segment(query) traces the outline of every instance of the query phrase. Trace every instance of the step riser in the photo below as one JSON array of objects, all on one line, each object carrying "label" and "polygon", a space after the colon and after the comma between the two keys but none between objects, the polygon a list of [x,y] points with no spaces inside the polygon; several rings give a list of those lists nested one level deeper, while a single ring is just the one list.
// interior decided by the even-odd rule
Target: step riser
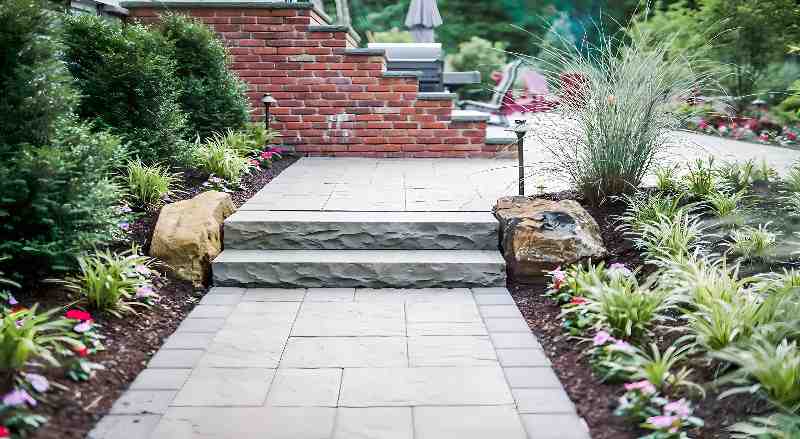
[{"label": "step riser", "polygon": [[501,263],[472,263],[464,264],[430,263],[423,264],[413,263],[308,263],[282,263],[238,262],[214,262],[213,266],[214,286],[243,287],[324,288],[347,287],[378,288],[436,288],[498,287],[506,285],[505,266]]},{"label": "step riser", "polygon": [[243,250],[310,250],[314,249],[329,250],[354,250],[377,249],[402,250],[496,250],[498,246],[498,232],[496,223],[355,223],[317,222],[297,223],[275,222],[233,222],[225,222],[224,231],[224,248]]}]

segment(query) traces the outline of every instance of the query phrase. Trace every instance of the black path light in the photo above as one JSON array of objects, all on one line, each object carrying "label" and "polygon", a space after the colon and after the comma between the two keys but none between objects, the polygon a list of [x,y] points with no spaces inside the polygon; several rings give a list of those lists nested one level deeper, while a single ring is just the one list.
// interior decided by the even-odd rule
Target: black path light
[{"label": "black path light", "polygon": [[513,128],[507,131],[512,131],[516,133],[517,137],[518,168],[518,173],[519,195],[524,196],[525,190],[524,160],[524,138],[529,128],[527,125],[525,120],[514,120],[515,124]]},{"label": "black path light", "polygon": [[271,94],[267,93],[262,96],[261,101],[265,108],[265,127],[268,132],[270,125],[270,107],[277,104],[277,100],[271,96]]}]

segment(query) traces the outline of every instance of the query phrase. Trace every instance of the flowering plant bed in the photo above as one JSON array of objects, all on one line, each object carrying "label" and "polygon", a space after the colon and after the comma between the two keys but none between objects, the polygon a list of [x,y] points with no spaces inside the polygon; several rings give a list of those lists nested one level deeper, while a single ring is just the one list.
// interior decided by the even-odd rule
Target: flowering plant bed
[{"label": "flowering plant bed", "polygon": [[[9,292],[4,290],[0,296],[2,315],[21,330],[27,325],[39,324],[39,334],[46,330],[59,338],[52,350],[58,362],[52,365],[47,362],[47,353],[39,352],[37,361],[20,363],[19,373],[5,374],[8,379],[2,383],[0,409],[5,425],[0,425],[0,438],[27,432],[27,438],[83,438],[100,418],[108,412],[114,402],[145,367],[149,359],[199,301],[206,290],[194,288],[191,283],[177,278],[157,262],[125,250],[132,244],[141,248],[147,248],[159,211],[156,206],[139,210],[126,209],[130,220],[120,224],[121,233],[127,238],[118,244],[120,253],[108,253],[95,269],[129,263],[130,272],[122,276],[119,288],[130,288],[128,299],[119,300],[123,307],[110,308],[103,312],[93,310],[89,266],[83,266],[83,273],[66,282],[45,283],[39,289]],[[269,167],[256,167],[238,183],[238,190],[230,192],[235,205],[241,205],[284,169],[293,163],[294,158],[275,159]],[[188,171],[181,173],[181,191],[175,191],[163,202],[172,202],[190,198],[205,190],[206,176]],[[38,310],[51,310],[46,314]]]},{"label": "flowering plant bed", "polygon": [[[764,165],[759,173],[749,164],[721,165],[694,163],[682,181],[667,172],[658,172],[658,188],[607,201],[602,207],[585,206],[599,224],[609,255],[605,261],[587,261],[568,267],[558,267],[538,284],[512,283],[512,293],[580,414],[587,421],[593,438],[624,438],[747,437],[770,438],[797,437],[799,423],[800,355],[797,350],[797,309],[800,305],[800,275],[796,269],[798,256],[774,237],[792,233],[796,226],[794,200],[798,195],[800,173],[793,171],[782,179]],[[580,199],[575,192],[547,195],[555,199]]]},{"label": "flowering plant bed", "polygon": [[707,117],[709,118],[698,118],[684,122],[684,128],[691,131],[737,140],[791,147],[798,147],[800,137],[800,126],[781,126],[768,123],[752,118]]}]

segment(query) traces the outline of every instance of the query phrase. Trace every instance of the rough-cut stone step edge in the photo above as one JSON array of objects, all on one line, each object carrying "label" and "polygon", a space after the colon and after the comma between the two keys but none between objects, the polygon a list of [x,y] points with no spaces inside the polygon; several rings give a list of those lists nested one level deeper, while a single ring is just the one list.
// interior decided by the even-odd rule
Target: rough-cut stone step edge
[{"label": "rough-cut stone step edge", "polygon": [[473,114],[475,113],[465,114],[462,112],[470,110],[454,110],[451,114],[451,122],[478,122],[487,121],[491,119],[491,115],[487,113]]},{"label": "rough-cut stone step edge", "polygon": [[423,76],[424,73],[421,71],[383,71],[381,76],[389,78],[396,77],[414,77],[418,78]]},{"label": "rough-cut stone step edge", "polygon": [[[499,224],[491,212],[426,212],[422,211],[392,212],[363,212],[341,211],[275,211],[271,210],[257,211],[253,210],[245,211],[239,210],[224,220],[225,224],[238,222],[249,223],[280,223],[300,220],[304,222],[315,224],[348,223],[381,224],[402,224],[406,223],[419,224],[487,224],[492,225],[496,228]],[[298,218],[291,218],[294,214]]]},{"label": "rough-cut stone step edge", "polygon": [[[498,250],[360,250],[356,249],[346,250],[246,250],[228,249],[223,251],[214,259],[213,263],[263,263],[276,264],[280,263],[291,264],[379,264],[383,265],[402,264],[437,264],[441,263],[452,264],[489,264],[506,266],[506,261]],[[412,260],[388,261],[380,261],[377,257],[381,254],[392,254],[415,253],[417,257]],[[322,261],[315,254],[337,255],[341,257],[345,255],[349,258],[356,256],[363,259],[347,259],[331,260],[322,258]],[[466,257],[468,252],[474,258],[468,261],[440,259],[442,255],[449,256],[461,255]],[[287,258],[289,253],[299,254],[304,253],[313,256],[299,261],[292,261]],[[425,255],[432,256],[436,254],[438,258],[426,259]]]},{"label": "rough-cut stone step edge", "polygon": [[421,92],[423,93],[418,93],[417,98],[419,100],[456,100],[458,96],[456,93],[438,92]]}]

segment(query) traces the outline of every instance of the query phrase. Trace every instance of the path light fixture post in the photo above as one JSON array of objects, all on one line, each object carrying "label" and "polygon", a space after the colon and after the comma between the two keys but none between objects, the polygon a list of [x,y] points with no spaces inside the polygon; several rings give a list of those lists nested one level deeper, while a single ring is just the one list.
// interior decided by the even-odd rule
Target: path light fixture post
[{"label": "path light fixture post", "polygon": [[511,131],[515,132],[517,136],[518,173],[519,195],[524,197],[525,193],[524,159],[524,138],[528,130],[528,127],[525,120],[515,120],[515,124]]},{"label": "path light fixture post", "polygon": [[272,94],[267,93],[262,96],[261,101],[265,108],[265,127],[267,131],[269,131],[270,125],[270,106],[277,104],[277,100],[270,95]]}]

